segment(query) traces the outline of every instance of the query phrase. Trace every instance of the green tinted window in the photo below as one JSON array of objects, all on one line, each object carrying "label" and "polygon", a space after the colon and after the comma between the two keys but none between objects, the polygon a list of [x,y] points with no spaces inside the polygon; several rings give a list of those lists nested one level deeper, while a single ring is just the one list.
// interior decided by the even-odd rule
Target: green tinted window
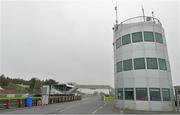
[{"label": "green tinted window", "polygon": [[162,34],[158,33],[155,33],[156,42],[161,43],[163,43]]},{"label": "green tinted window", "polygon": [[118,88],[118,99],[123,100],[123,89],[122,88]]},{"label": "green tinted window", "polygon": [[166,40],[165,36],[162,36],[162,40],[164,44],[166,44]]},{"label": "green tinted window", "polygon": [[142,100],[147,101],[148,100],[147,89],[148,88],[136,88],[136,100]]},{"label": "green tinted window", "polygon": [[150,91],[150,100],[153,101],[161,101],[160,89],[158,88],[151,88],[149,89]]},{"label": "green tinted window", "polygon": [[162,91],[163,97],[163,101],[170,101],[170,93],[169,89],[165,88],[163,88]]},{"label": "green tinted window", "polygon": [[164,59],[159,59],[161,58],[158,59],[159,63],[159,69],[162,70],[167,70],[166,60]]},{"label": "green tinted window", "polygon": [[134,89],[132,88],[125,88],[125,100],[134,100]]},{"label": "green tinted window", "polygon": [[135,58],[134,61],[134,69],[145,69],[145,59],[143,58]]},{"label": "green tinted window", "polygon": [[121,61],[117,63],[117,72],[122,72],[122,61]]},{"label": "green tinted window", "polygon": [[138,42],[142,42],[143,41],[142,36],[142,32],[135,32],[137,33],[132,33],[132,41],[133,43]]},{"label": "green tinted window", "polygon": [[122,45],[130,44],[131,43],[130,34],[129,34],[122,36]]},{"label": "green tinted window", "polygon": [[125,71],[132,70],[132,59],[127,59],[129,60],[124,60],[123,63],[123,70]]},{"label": "green tinted window", "polygon": [[154,39],[153,32],[144,32],[144,41],[149,41],[154,42]]},{"label": "green tinted window", "polygon": [[157,58],[146,58],[147,62],[147,69],[158,69],[157,60]]},{"label": "green tinted window", "polygon": [[167,60],[166,62],[167,70],[170,71],[171,71],[170,68],[170,64]]},{"label": "green tinted window", "polygon": [[120,38],[116,40],[116,49],[120,47],[121,45],[121,38]]}]

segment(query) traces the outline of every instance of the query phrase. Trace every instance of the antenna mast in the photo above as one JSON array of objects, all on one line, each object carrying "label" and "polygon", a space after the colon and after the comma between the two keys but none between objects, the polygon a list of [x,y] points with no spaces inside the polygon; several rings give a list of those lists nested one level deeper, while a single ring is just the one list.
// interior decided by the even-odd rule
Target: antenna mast
[{"label": "antenna mast", "polygon": [[154,20],[154,11],[152,11],[152,12],[153,22]]},{"label": "antenna mast", "polygon": [[117,0],[116,2],[115,10],[116,12],[116,25],[118,25],[118,21],[117,10]]},{"label": "antenna mast", "polygon": [[142,10],[144,21],[145,23],[145,15],[143,5],[141,5],[142,9]]}]

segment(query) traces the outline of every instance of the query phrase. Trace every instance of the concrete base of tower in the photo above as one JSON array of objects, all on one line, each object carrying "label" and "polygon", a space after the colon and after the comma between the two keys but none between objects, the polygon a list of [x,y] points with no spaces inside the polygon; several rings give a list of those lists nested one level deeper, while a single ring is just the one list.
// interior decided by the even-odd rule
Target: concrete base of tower
[{"label": "concrete base of tower", "polygon": [[171,101],[162,102],[160,101],[139,101],[123,100],[116,100],[115,106],[120,109],[123,110],[133,110],[148,111],[173,111],[175,110],[175,106],[173,102]]}]

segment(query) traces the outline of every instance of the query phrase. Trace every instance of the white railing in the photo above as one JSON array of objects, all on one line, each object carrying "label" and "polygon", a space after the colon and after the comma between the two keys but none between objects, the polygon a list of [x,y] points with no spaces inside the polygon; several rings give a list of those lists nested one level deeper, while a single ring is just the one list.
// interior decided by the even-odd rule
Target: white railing
[{"label": "white railing", "polygon": [[156,18],[148,16],[140,16],[136,17],[130,18],[120,23],[121,24],[128,24],[132,23],[145,22],[153,22],[157,24],[162,25],[160,21]]}]

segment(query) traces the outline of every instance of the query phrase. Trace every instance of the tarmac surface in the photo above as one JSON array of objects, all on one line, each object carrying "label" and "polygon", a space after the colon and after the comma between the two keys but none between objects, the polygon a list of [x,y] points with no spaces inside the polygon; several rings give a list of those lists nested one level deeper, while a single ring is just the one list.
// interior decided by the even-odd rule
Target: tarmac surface
[{"label": "tarmac surface", "polygon": [[156,115],[163,114],[167,115],[168,114],[175,114],[180,115],[180,112],[174,111],[176,112],[161,112],[143,111],[127,110],[121,111],[123,110],[118,109],[114,106],[114,102],[109,102],[101,100],[101,97],[99,96],[90,96],[92,97],[88,97],[81,99],[83,100],[68,102],[58,103],[50,104],[42,106],[37,106],[21,108],[9,109],[0,110],[0,114],[126,114],[124,115],[131,114],[139,114],[143,115],[147,114],[152,114]]},{"label": "tarmac surface", "polygon": [[92,96],[94,97],[88,97],[84,98],[81,100],[77,101],[67,102],[52,104],[47,105],[43,106],[36,106],[32,107],[20,108],[12,109],[0,110],[0,114],[118,114],[119,112],[119,110],[115,108],[113,102],[106,102],[101,100],[101,97],[97,96]]}]

